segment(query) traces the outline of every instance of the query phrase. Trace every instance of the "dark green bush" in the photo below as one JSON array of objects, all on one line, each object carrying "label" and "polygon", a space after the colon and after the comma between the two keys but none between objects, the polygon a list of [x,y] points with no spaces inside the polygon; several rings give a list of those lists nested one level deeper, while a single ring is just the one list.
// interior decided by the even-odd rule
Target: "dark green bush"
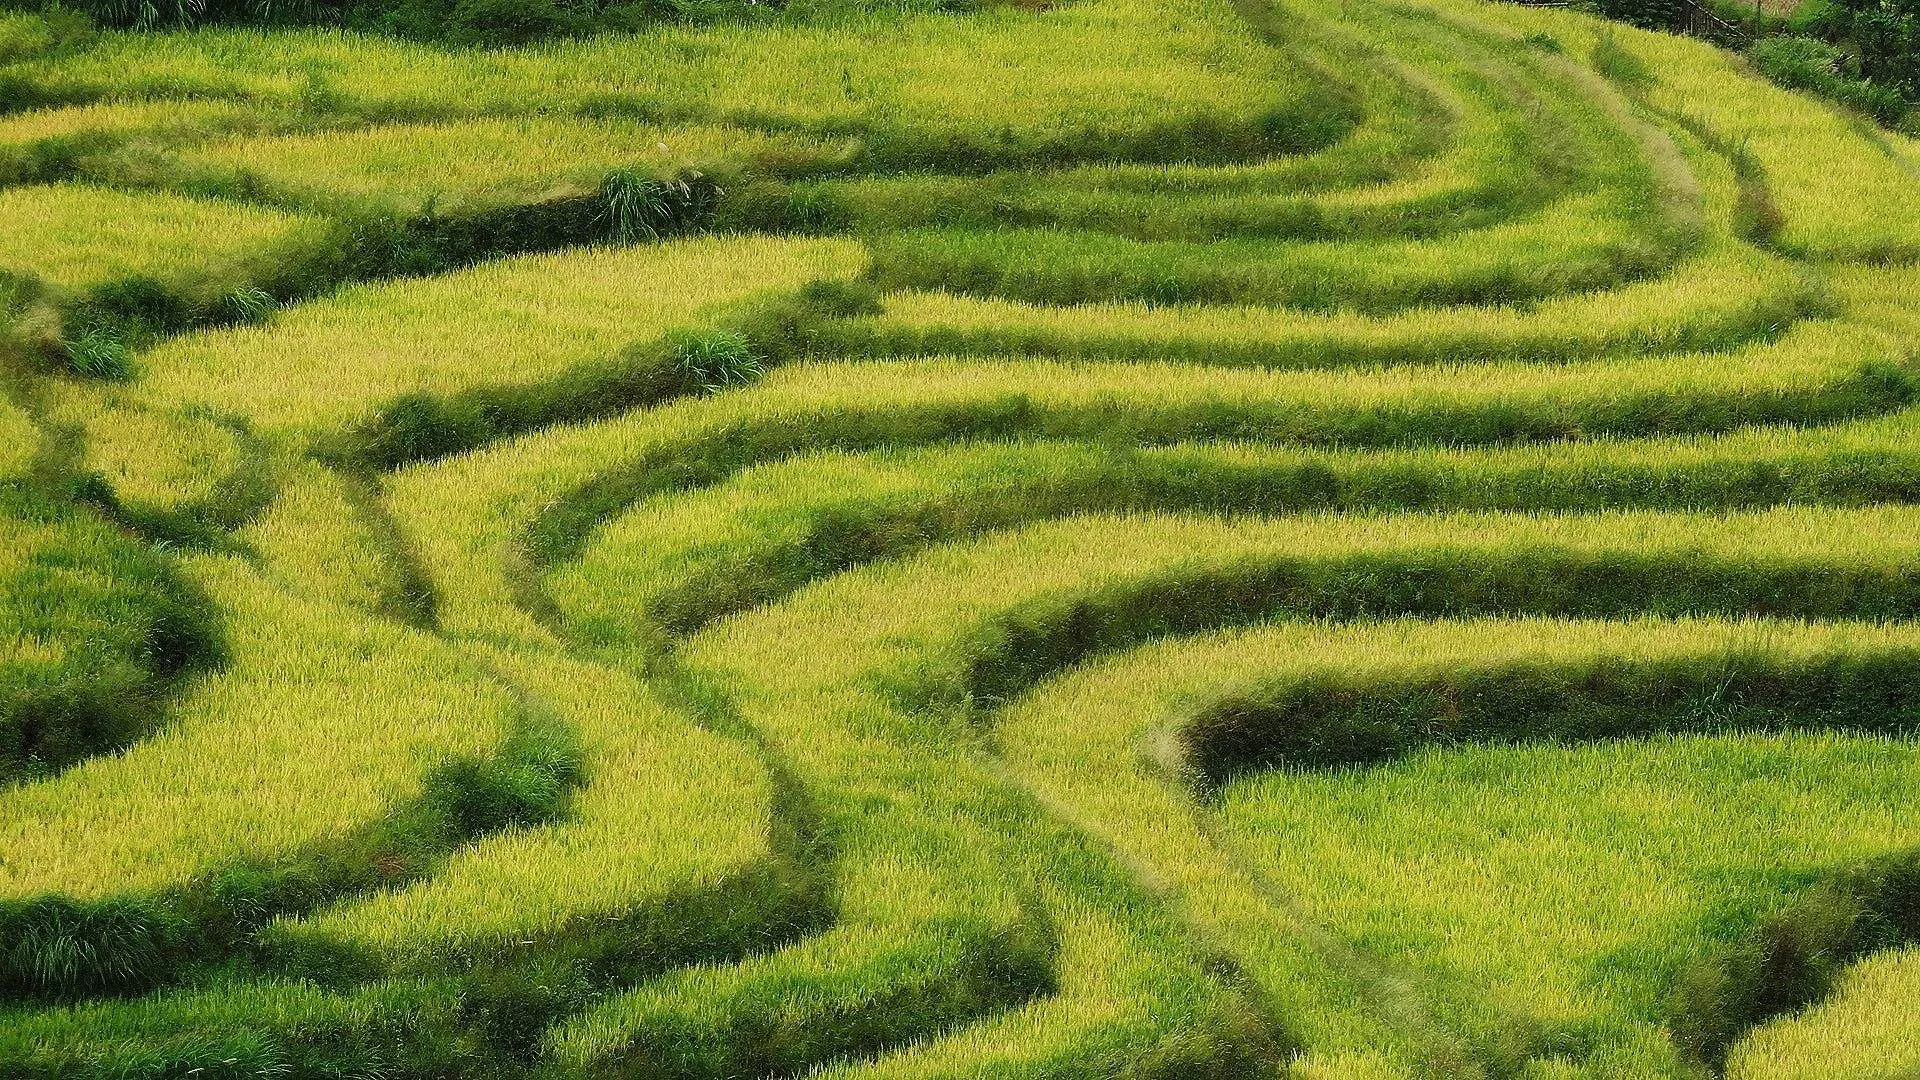
[{"label": "dark green bush", "polygon": [[1592,7],[1598,14],[1642,28],[1658,30],[1672,30],[1681,24],[1682,0],[1593,0]]},{"label": "dark green bush", "polygon": [[763,361],[743,334],[729,330],[713,330],[701,332],[675,332],[669,335],[668,342],[681,378],[687,386],[714,393],[754,381],[764,372]]},{"label": "dark green bush", "polygon": [[75,373],[86,377],[115,381],[131,378],[133,371],[130,354],[124,335],[113,327],[103,325],[83,326],[66,345],[68,364]]},{"label": "dark green bush", "polygon": [[1831,0],[1809,18],[1810,28],[1827,40],[1844,43],[1855,63],[1854,75],[1898,95],[1910,104],[1920,104],[1920,0]]},{"label": "dark green bush", "polygon": [[1890,127],[1902,122],[1911,106],[1895,82],[1875,82],[1857,75],[1860,65],[1839,47],[1810,37],[1780,36],[1763,39],[1751,48],[1749,55],[1761,72],[1778,85],[1819,95],[1871,116]]}]

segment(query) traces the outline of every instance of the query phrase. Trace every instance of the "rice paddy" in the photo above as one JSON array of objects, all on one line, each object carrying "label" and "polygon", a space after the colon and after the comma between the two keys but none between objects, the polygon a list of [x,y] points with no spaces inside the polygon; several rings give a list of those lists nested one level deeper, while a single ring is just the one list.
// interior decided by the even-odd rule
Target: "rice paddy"
[{"label": "rice paddy", "polygon": [[1713,46],[1564,9],[1473,0],[1073,0],[960,8],[805,4],[485,51],[326,28],[90,28],[69,12],[0,14],[0,1076],[77,1077],[1221,1080],[1892,1078],[1920,1068],[1920,789],[1920,182],[1909,139],[1771,85]]}]

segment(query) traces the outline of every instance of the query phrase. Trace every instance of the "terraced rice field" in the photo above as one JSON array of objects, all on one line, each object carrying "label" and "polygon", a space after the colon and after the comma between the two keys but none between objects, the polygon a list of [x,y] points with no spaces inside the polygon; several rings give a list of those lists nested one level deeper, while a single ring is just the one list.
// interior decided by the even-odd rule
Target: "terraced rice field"
[{"label": "terraced rice field", "polygon": [[0,510],[0,1076],[25,1077],[1241,1078],[1890,1078],[1920,1073],[1920,178],[1910,144],[1760,81],[1716,49],[1562,10],[1465,0],[1078,0],[935,15],[894,10],[657,29],[513,51],[459,51],[320,30],[104,32],[67,45],[26,15],[0,21]]}]

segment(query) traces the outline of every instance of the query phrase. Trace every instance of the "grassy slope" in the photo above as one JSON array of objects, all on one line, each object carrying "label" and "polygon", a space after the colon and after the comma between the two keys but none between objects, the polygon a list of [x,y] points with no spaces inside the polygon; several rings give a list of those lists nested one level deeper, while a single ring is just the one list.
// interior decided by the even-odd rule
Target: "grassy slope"
[{"label": "grassy slope", "polygon": [[[1869,141],[1828,109],[1763,85],[1707,47],[1552,11],[1443,0],[1415,5],[1096,0],[1054,8],[680,26],[488,54],[320,31],[111,34],[63,47],[47,22],[0,18],[0,87],[27,110],[0,119],[0,212],[35,225],[9,231],[0,476],[6,491],[0,713],[39,738],[48,701],[86,737],[3,789],[0,1069],[25,1075],[221,1074],[1153,1077],[1503,1075],[1796,1075],[1840,1045],[1901,1061],[1905,953],[1848,964],[1912,938],[1909,791],[1920,284],[1904,145]],[[123,673],[138,716],[88,714],[102,689],[63,672]]]}]

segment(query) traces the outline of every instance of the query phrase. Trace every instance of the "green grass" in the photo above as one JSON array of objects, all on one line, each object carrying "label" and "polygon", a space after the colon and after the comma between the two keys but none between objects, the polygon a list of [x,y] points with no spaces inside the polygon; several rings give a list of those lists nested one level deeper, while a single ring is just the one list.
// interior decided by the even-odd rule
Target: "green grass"
[{"label": "green grass", "polygon": [[52,310],[53,315],[21,320],[15,335],[35,354],[60,356],[73,373],[96,378],[126,378],[131,372],[127,351],[144,336],[207,322],[232,321],[279,296],[298,295],[331,276],[339,254],[334,230],[321,219],[228,203],[160,194],[133,194],[95,186],[65,183],[0,189],[0,219],[35,222],[35,229],[9,228],[0,240],[0,275],[13,295]]},{"label": "green grass", "polygon": [[31,416],[14,404],[0,397],[0,479],[18,479],[27,474],[35,461],[40,447],[40,434]]},{"label": "green grass", "polygon": [[1771,86],[1703,43],[1612,27],[1580,12],[1464,1],[1081,0],[1053,6],[793,8],[489,51],[324,29],[90,30],[68,13],[0,20],[0,494],[0,1073],[30,1077],[742,1078],[1147,1080],[1864,1075],[1907,1067],[1918,841],[1909,827],[1920,648],[1920,314],[1910,144]]},{"label": "green grass", "polygon": [[[910,174],[804,184],[795,193],[819,220],[875,228],[1006,225],[1090,228],[1148,240],[1208,240],[1243,234],[1299,238],[1439,232],[1500,216],[1552,193],[1571,141],[1543,113],[1513,107],[1518,103],[1534,104],[1540,92],[1488,67],[1456,34],[1433,40],[1432,27],[1410,19],[1417,32],[1376,23],[1377,38],[1362,43],[1313,24],[1295,23],[1289,34],[1307,39],[1310,56],[1356,81],[1364,114],[1361,127],[1323,151],[1210,168],[1179,164],[1086,166],[1047,173],[1008,171],[977,177]],[[1421,76],[1400,65],[1412,56],[1421,61]]]},{"label": "green grass", "polygon": [[281,589],[299,597],[367,615],[395,617],[401,621],[428,622],[435,601],[431,584],[420,578],[406,550],[384,531],[377,507],[378,489],[365,480],[302,459],[285,464],[277,473],[277,488],[271,503],[234,535],[234,539],[255,557],[260,571]]},{"label": "green grass", "polygon": [[[1251,968],[1286,986],[1303,957],[1261,929],[1276,913],[1271,895],[1290,897],[1337,941],[1324,950],[1364,949],[1428,996],[1494,1000],[1493,1027],[1550,1025],[1612,1040],[1613,1066],[1641,1076],[1669,1070],[1648,1027],[1662,1018],[1657,979],[1646,974],[1697,949],[1701,913],[1721,910],[1735,886],[1766,899],[1782,882],[1689,870],[1769,864],[1781,849],[1758,856],[1751,845],[1798,845],[1819,866],[1829,837],[1815,800],[1864,830],[1844,845],[1882,844],[1900,795],[1895,748],[1878,740],[1806,735],[1761,739],[1692,736],[1582,745],[1429,746],[1391,764],[1361,770],[1290,770],[1251,776],[1200,809],[1165,763],[1166,729],[1226,694],[1271,695],[1301,679],[1303,687],[1417,685],[1421,679],[1506,674],[1483,685],[1494,696],[1532,670],[1588,687],[1632,675],[1634,666],[1682,656],[1708,660],[1870,646],[1911,648],[1910,632],[1781,624],[1523,621],[1391,623],[1341,626],[1290,623],[1157,645],[1090,666],[1017,702],[1006,714],[1003,740],[1015,768],[1178,886],[1184,906],[1238,944]],[[1753,833],[1714,813],[1733,798],[1744,810],[1786,802],[1798,836],[1781,827]],[[1297,1011],[1338,1034],[1344,1021],[1319,1002],[1301,1001]],[[1251,875],[1221,871],[1220,847],[1249,856]],[[1409,887],[1408,877],[1444,876],[1449,888]],[[1365,1053],[1333,1037],[1328,1056]],[[1558,874],[1542,874],[1537,852],[1545,848]],[[1584,874],[1597,861],[1615,870],[1602,880]],[[1636,883],[1631,888],[1595,888],[1595,880]],[[1665,954],[1645,940],[1666,933]],[[1627,845],[1622,830],[1647,839]]]},{"label": "green grass", "polygon": [[317,221],[210,201],[160,195],[132,195],[84,185],[61,184],[15,188],[0,192],[0,215],[11,221],[34,221],[35,229],[10,228],[0,249],[0,269],[38,281],[61,293],[80,295],[138,279],[175,284],[195,300],[217,301],[221,272],[251,260],[269,263],[268,251],[314,239]]},{"label": "green grass", "polygon": [[[710,327],[717,315],[754,297],[858,272],[859,250],[846,243],[717,237],[627,249],[603,248],[501,261],[423,282],[364,285],[282,312],[266,324],[211,331],[175,339],[135,358],[142,396],[158,402],[193,403],[245,418],[261,430],[300,431],[319,438],[357,429],[376,442],[434,435],[406,430],[407,412],[491,388],[530,399],[526,411],[560,420],[557,410],[619,407],[622,394],[642,401],[678,388],[667,332]],[[471,423],[510,430],[512,421],[480,415]],[[476,368],[475,355],[497,355],[501,362]],[[541,389],[556,401],[538,401]]]},{"label": "green grass", "polygon": [[1801,1014],[1775,1022],[1756,1032],[1736,1048],[1727,1075],[1745,1080],[1784,1080],[1801,1077],[1882,1077],[1920,1066],[1920,1035],[1909,1007],[1920,975],[1915,968],[1916,954],[1911,950],[1874,956],[1851,970],[1831,999]]},{"label": "green grass", "polygon": [[256,444],[235,424],[214,419],[202,411],[145,407],[128,399],[133,396],[119,389],[104,391],[68,384],[51,388],[46,399],[47,421],[78,433],[82,452],[78,467],[98,476],[108,487],[117,516],[144,532],[188,540],[245,522],[272,494],[273,483]]},{"label": "green grass", "polygon": [[1594,17],[1449,3],[1435,5],[1475,20],[1496,21],[1517,34],[1546,33],[1570,54],[1583,59],[1592,56],[1603,33],[1632,59],[1628,64],[1641,78],[1632,89],[1657,108],[1694,118],[1754,156],[1768,177],[1769,188],[1785,221],[1779,240],[1796,252],[1823,258],[1910,261],[1920,252],[1920,228],[1904,210],[1920,189],[1920,176],[1866,139],[1843,115],[1817,100],[1781,89],[1748,72],[1732,56],[1696,41],[1608,24]]},{"label": "green grass", "polygon": [[[863,727],[889,730],[908,722],[885,704],[888,688],[909,700],[967,700],[963,689],[937,690],[938,680],[991,668],[996,654],[973,651],[987,647],[1036,665],[1052,662],[1045,637],[991,637],[969,646],[968,631],[990,612],[1017,597],[1040,595],[1079,579],[1091,587],[1103,581],[1119,608],[1108,626],[1119,639],[1151,631],[1152,618],[1140,623],[1139,607],[1127,608],[1122,575],[1142,575],[1153,565],[1174,576],[1158,594],[1179,620],[1177,598],[1206,580],[1210,563],[1218,573],[1236,576],[1253,571],[1241,563],[1254,553],[1232,538],[1240,533],[1220,525],[1147,520],[1130,529],[1118,521],[1093,519],[1030,531],[984,547],[947,549],[906,564],[883,564],[798,594],[790,605],[718,625],[695,640],[694,655],[722,664],[753,687],[749,701],[787,702],[823,700],[822,720],[851,705],[864,711]],[[1727,556],[1740,549],[1776,562],[1792,559],[1796,550],[1822,566],[1834,548],[1823,521],[1847,536],[1898,536],[1898,531],[1866,523],[1878,518],[1784,512],[1751,519],[1734,530],[1706,517],[1688,531],[1659,516],[1615,519],[1611,527],[1596,529],[1581,520],[1484,519],[1496,544],[1529,544],[1556,535],[1564,542],[1603,543],[1631,550],[1640,544],[1672,545],[1676,553],[1700,551],[1699,544],[1728,545]],[[1398,581],[1408,566],[1445,566],[1431,554],[1415,555],[1423,527],[1434,543],[1463,543],[1481,527],[1471,519],[1425,522],[1387,518],[1377,521],[1379,542],[1409,547],[1408,560],[1381,564],[1382,581]],[[1351,544],[1365,548],[1364,534],[1334,518],[1326,522],[1319,542],[1301,527],[1247,526],[1241,532],[1273,555],[1286,560],[1305,558],[1321,542],[1345,552]],[[1602,593],[1588,602],[1577,578],[1548,586],[1550,563],[1523,559],[1511,564],[1516,575],[1536,574],[1547,591],[1534,599],[1495,579],[1477,581],[1499,605],[1607,603]],[[1043,619],[1058,609],[1075,635],[1068,650],[1098,647],[1093,625],[1068,602],[1050,604],[1021,619]],[[1637,607],[1646,602],[1634,590],[1664,579],[1660,588],[1685,591],[1686,576],[1641,579],[1616,576],[1611,585],[1623,603]],[[792,743],[797,752],[816,753],[827,731],[805,713],[780,718],[777,730],[805,730],[811,734]],[[767,649],[775,642],[796,640],[868,642],[872,644],[789,657]],[[1443,625],[1423,628],[1426,640],[1451,642],[1469,656],[1477,650],[1471,639],[1445,633]],[[593,558],[593,579],[602,583],[629,582],[637,576]],[[1141,711],[1123,692],[1118,706],[1131,722],[1152,722],[1156,710]],[[1243,585],[1219,585],[1222,604],[1238,594],[1259,605],[1260,590]],[[1486,568],[1462,569],[1461,581],[1510,562],[1510,555],[1491,556]],[[1324,650],[1307,646],[1298,653],[1303,664],[1324,665]],[[886,599],[903,591],[921,599],[905,609]],[[955,659],[921,659],[949,641]],[[808,620],[824,620],[835,628],[830,632],[808,633]],[[1376,650],[1357,648],[1337,652],[1357,659],[1377,654]],[[1540,635],[1520,629],[1512,640],[1535,643]],[[1446,587],[1426,602],[1447,606]],[[1845,650],[1850,639],[1840,635],[1828,644]],[[1608,655],[1615,652],[1590,635],[1587,640]],[[1043,622],[1010,624],[1035,626],[1034,635],[1046,634]],[[1750,580],[1753,589],[1764,595],[1773,587]],[[1912,643],[1889,629],[1891,644]],[[1096,563],[1081,557],[1097,550],[1103,558]],[[1621,576],[1626,568],[1616,562],[1609,572]],[[1331,572],[1328,585],[1342,580],[1339,570]],[[803,689],[823,683],[836,691]],[[1881,632],[1864,626],[1857,633],[1872,635]],[[1820,631],[1809,631],[1809,640],[1818,644]],[[629,545],[610,538],[617,550]]]},{"label": "green grass", "polygon": [[515,698],[471,662],[402,628],[285,596],[228,558],[203,562],[198,577],[226,611],[227,668],[199,680],[184,695],[166,727],[119,756],[94,758],[54,778],[5,789],[5,876],[0,881],[0,915],[10,926],[4,980],[9,995],[54,995],[147,983],[165,977],[167,963],[232,947],[251,921],[325,900],[330,894],[404,879],[470,830],[493,822],[497,805],[539,798],[552,751],[524,746],[530,760],[485,764],[496,748],[513,747],[519,711]]},{"label": "green grass", "polygon": [[374,966],[430,975],[447,967],[512,965],[540,947],[575,960],[586,957],[631,979],[668,964],[738,955],[780,935],[782,918],[805,925],[820,900],[778,835],[792,824],[774,820],[775,794],[763,769],[741,745],[678,721],[631,677],[549,653],[482,653],[542,700],[576,731],[591,770],[562,827],[502,834],[464,849],[432,880],[353,902],[274,927],[266,937],[275,947],[359,951]]},{"label": "green grass", "polygon": [[1677,273],[1618,289],[1521,306],[1420,309],[1383,317],[1251,307],[1114,303],[1053,308],[931,292],[891,293],[882,315],[833,331],[850,350],[894,353],[1011,354],[1139,360],[1177,358],[1188,362],[1278,367],[1359,365],[1444,359],[1566,361],[1614,352],[1656,352],[1720,348],[1775,331],[1817,305],[1817,293],[1788,266],[1749,252],[1688,264]]},{"label": "green grass", "polygon": [[354,130],[220,140],[179,151],[176,161],[160,166],[156,183],[176,172],[175,185],[217,193],[235,192],[289,206],[343,214],[470,216],[512,205],[595,195],[609,174],[623,170],[665,181],[688,175],[717,176],[730,187],[741,174],[758,171],[771,176],[827,168],[850,155],[854,146],[715,125],[685,126],[531,115],[453,124],[393,125]]},{"label": "green grass", "polygon": [[[450,52],[326,31],[279,33],[212,30],[181,34],[109,35],[79,56],[20,67],[29,95],[65,100],[178,92],[285,103],[318,97],[334,108],[376,116],[446,117],[613,108],[709,122],[756,121],[776,127],[862,135],[872,156],[891,161],[1017,160],[1030,155],[1065,161],[1122,152],[1178,160],[1196,147],[1211,156],[1318,146],[1341,133],[1345,108],[1314,87],[1308,71],[1288,72],[1229,9],[1217,4],[1146,4],[1131,0],[1105,0],[1041,13],[999,9],[970,17],[861,15],[826,26],[673,27],[505,53]],[[1024,87],[1017,102],[997,91],[1011,80]],[[1263,70],[1262,79],[1235,78],[1232,71]]]},{"label": "green grass", "polygon": [[228,126],[243,126],[253,119],[248,111],[220,102],[152,101],[29,110],[0,119],[0,179],[11,184],[53,181],[76,175],[94,157],[139,141],[168,141],[192,137]]},{"label": "green grass", "polygon": [[0,696],[0,783],[9,784],[59,771],[91,755],[123,746],[161,725],[168,693],[187,670],[219,653],[219,621],[200,595],[155,554],[120,535],[95,516],[77,508],[49,513],[38,507],[15,508],[9,499],[0,522]]},{"label": "green grass", "polygon": [[142,1001],[104,1001],[7,1015],[0,1027],[0,1052],[15,1074],[37,1080],[77,1075],[125,1075],[130,1071],[233,1077],[293,1071],[327,1078],[351,1076],[368,1068],[405,1066],[425,1072],[452,1067],[452,1058],[435,1060],[412,1048],[428,1044],[418,1033],[456,1031],[452,1011],[416,986],[392,985],[341,995],[304,982],[229,980],[194,989],[166,992]]},{"label": "green grass", "polygon": [[1602,208],[1574,199],[1534,217],[1440,239],[1375,244],[1334,241],[1323,246],[1271,245],[1249,240],[1151,245],[1119,238],[1048,231],[1006,232],[908,231],[887,237],[875,250],[876,273],[882,284],[903,288],[944,287],[954,291],[1056,305],[1131,300],[1153,303],[1269,304],[1307,310],[1348,310],[1379,314],[1416,306],[1474,303],[1513,303],[1596,289],[1646,275],[1675,257],[1674,248],[1605,220]]},{"label": "green grass", "polygon": [[[815,578],[853,565],[912,552],[932,543],[1077,512],[1190,508],[1232,513],[1278,513],[1322,508],[1479,507],[1554,509],[1632,505],[1654,508],[1715,508],[1800,500],[1872,502],[1913,483],[1913,462],[1859,451],[1822,457],[1738,435],[1688,448],[1626,443],[1574,455],[1559,447],[1474,452],[1416,451],[1394,455],[1302,453],[1246,447],[1176,446],[1158,450],[1104,450],[1059,443],[966,445],[897,453],[821,455],[746,469],[714,488],[661,502],[584,539],[597,546],[615,542],[623,555],[614,576],[637,584],[603,601],[580,565],[558,567],[553,592],[588,637],[642,619],[667,631],[686,632],[724,614],[774,600]],[[1903,426],[1886,425],[1887,447],[1898,446]],[[552,533],[552,553],[577,539]]]}]

